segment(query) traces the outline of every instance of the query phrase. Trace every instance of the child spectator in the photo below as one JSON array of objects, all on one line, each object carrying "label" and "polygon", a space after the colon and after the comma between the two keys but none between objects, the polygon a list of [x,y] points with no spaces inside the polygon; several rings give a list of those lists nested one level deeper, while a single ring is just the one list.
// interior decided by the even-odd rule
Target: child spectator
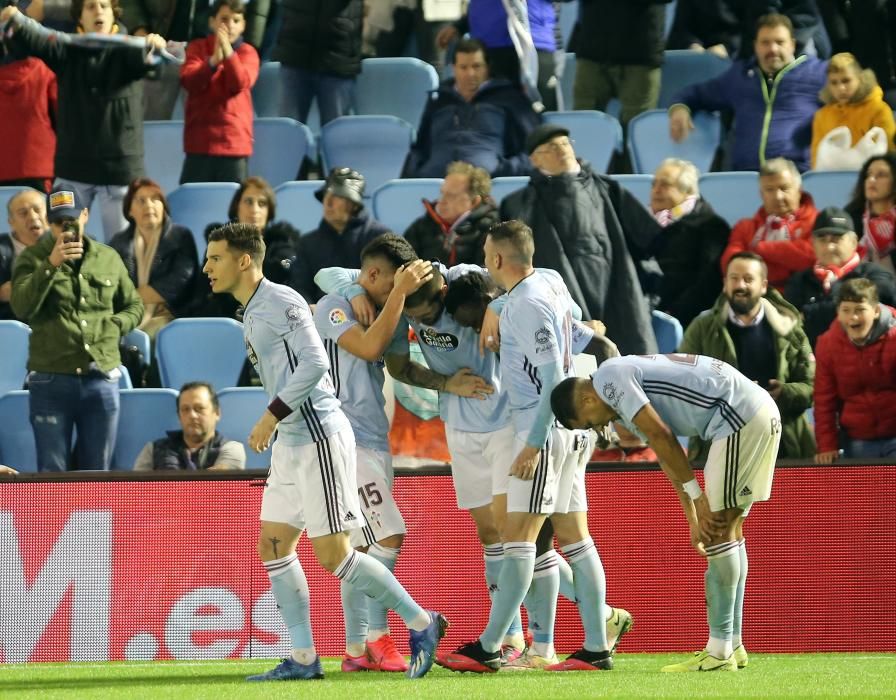
[{"label": "child spectator", "polygon": [[259,74],[259,58],[256,50],[241,38],[246,26],[243,0],[214,0],[209,21],[211,32],[209,36],[191,41],[187,48],[186,59],[181,71],[181,83],[188,93],[185,112],[184,143],[185,158],[179,182],[242,182],[248,174],[248,158],[252,153],[254,117],[251,90]]},{"label": "child spectator", "polygon": [[863,260],[877,263],[896,274],[896,240],[893,235],[896,228],[896,153],[890,152],[885,154],[872,157],[862,166],[854,192],[852,201],[845,207],[855,222],[862,221],[862,231],[860,241],[860,250]]},{"label": "child spectator", "polygon": [[813,121],[811,155],[813,169],[820,170],[854,169],[869,156],[883,153],[892,148],[896,126],[891,108],[883,100],[883,93],[871,69],[863,69],[852,54],[843,52],[833,56],[829,63],[827,71],[827,83],[818,96],[825,105],[816,112]]},{"label": "child spectator", "polygon": [[842,447],[847,458],[890,458],[896,455],[896,413],[889,409],[896,401],[896,321],[893,308],[879,303],[878,292],[873,282],[862,277],[843,282],[837,293],[837,317],[828,331],[819,338],[816,350],[817,363],[814,396],[814,410],[817,447],[816,462],[828,464],[836,459]]}]

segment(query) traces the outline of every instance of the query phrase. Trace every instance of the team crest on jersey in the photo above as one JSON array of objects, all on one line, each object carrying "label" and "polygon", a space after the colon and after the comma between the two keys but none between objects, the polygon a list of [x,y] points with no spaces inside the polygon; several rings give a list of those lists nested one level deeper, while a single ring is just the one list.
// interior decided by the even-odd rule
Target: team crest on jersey
[{"label": "team crest on jersey", "polygon": [[618,391],[615,385],[610,382],[606,382],[602,388],[602,392],[608,403],[609,403],[616,408],[624,396],[625,391]]},{"label": "team crest on jersey", "polygon": [[439,351],[449,352],[454,350],[459,346],[459,341],[457,337],[448,333],[440,333],[434,329],[430,328],[422,328],[418,336],[422,342]]},{"label": "team crest on jersey", "polygon": [[338,326],[343,324],[347,322],[348,318],[346,314],[342,309],[337,308],[330,311],[328,315],[329,322],[334,326]]},{"label": "team crest on jersey", "polygon": [[246,338],[245,342],[247,353],[248,358],[251,364],[257,369],[258,361],[256,353],[250,342]]},{"label": "team crest on jersey", "polygon": [[554,337],[552,331],[546,327],[543,327],[536,330],[534,337],[536,346],[535,353],[538,354],[551,351],[556,345],[554,341]]},{"label": "team crest on jersey", "polygon": [[291,329],[295,329],[303,319],[306,313],[306,311],[299,304],[289,305],[285,311],[287,322]]}]

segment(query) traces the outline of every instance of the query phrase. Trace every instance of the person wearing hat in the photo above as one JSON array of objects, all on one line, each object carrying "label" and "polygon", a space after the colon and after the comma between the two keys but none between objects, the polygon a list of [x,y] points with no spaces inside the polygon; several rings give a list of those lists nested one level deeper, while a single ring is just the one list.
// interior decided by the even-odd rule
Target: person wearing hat
[{"label": "person wearing hat", "polygon": [[814,266],[792,276],[785,289],[785,298],[803,313],[805,331],[813,348],[819,336],[827,330],[838,314],[835,299],[839,286],[849,279],[864,278],[869,279],[876,285],[880,302],[892,306],[896,305],[896,281],[891,273],[876,263],[861,260],[858,251],[858,239],[851,216],[845,210],[835,207],[827,207],[818,214],[812,232],[812,243],[816,258]]},{"label": "person wearing hat", "polygon": [[315,192],[315,196],[323,205],[323,216],[317,228],[300,239],[297,259],[292,268],[291,286],[303,295],[309,303],[314,303],[324,295],[314,282],[315,273],[326,267],[360,267],[360,252],[367,243],[382,234],[389,232],[388,228],[373,218],[364,205],[365,178],[360,172],[348,167],[337,167],[331,171],[324,185]]},{"label": "person wearing hat", "polygon": [[28,360],[31,422],[35,438],[39,471],[66,471],[72,463],[72,428],[78,428],[76,468],[109,470],[119,414],[120,339],[141,321],[144,307],[119,255],[111,248],[84,235],[89,211],[75,190],[56,190],[46,199],[50,231],[20,253],[13,271],[11,303],[15,314],[32,327]]},{"label": "person wearing hat", "polygon": [[455,161],[465,161],[482,168],[493,177],[529,174],[530,168],[524,149],[526,136],[541,120],[520,87],[503,78],[490,79],[483,44],[475,39],[462,39],[457,43],[454,61],[454,77],[444,81],[426,105],[417,133],[417,140],[410,149],[401,177],[443,177],[449,164]]},{"label": "person wearing hat", "polygon": [[649,354],[657,351],[648,301],[643,291],[633,254],[645,259],[651,245],[662,229],[647,209],[629,192],[612,179],[596,173],[587,162],[578,160],[567,127],[551,123],[538,125],[527,136],[526,147],[533,169],[529,184],[504,198],[500,208],[500,220],[521,219],[532,229],[535,246],[534,267],[553,269],[560,273],[574,301],[582,308],[583,318],[602,321],[622,354]]},{"label": "person wearing hat", "polygon": [[9,233],[0,234],[0,320],[16,320],[9,303],[12,289],[12,272],[16,259],[20,253],[28,247],[35,244],[48,228],[46,212],[46,195],[34,189],[25,188],[15,194],[7,203],[7,213],[10,229]]}]

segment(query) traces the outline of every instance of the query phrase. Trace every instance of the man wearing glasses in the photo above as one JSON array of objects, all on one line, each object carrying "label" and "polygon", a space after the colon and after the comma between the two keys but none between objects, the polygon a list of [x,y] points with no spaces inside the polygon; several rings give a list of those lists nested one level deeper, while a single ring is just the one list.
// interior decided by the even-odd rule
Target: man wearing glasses
[{"label": "man wearing glasses", "polygon": [[630,193],[613,180],[595,172],[588,163],[578,160],[567,128],[558,124],[541,124],[530,133],[526,144],[533,170],[528,186],[505,197],[500,208],[501,220],[521,219],[533,230],[535,251],[534,266],[553,269],[560,273],[574,301],[582,308],[582,318],[601,320],[623,354],[649,354],[656,351],[648,303],[642,289],[633,255],[648,259],[651,245],[661,229],[646,208]]}]

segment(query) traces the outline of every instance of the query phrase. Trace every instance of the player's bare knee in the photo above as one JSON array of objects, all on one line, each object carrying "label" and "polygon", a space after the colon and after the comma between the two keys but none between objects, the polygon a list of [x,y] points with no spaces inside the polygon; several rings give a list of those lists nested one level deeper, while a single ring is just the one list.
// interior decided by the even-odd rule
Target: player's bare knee
[{"label": "player's bare knee", "polygon": [[470,514],[476,526],[478,538],[483,545],[495,544],[502,541],[501,533],[496,523],[494,515],[490,505],[470,509]]},{"label": "player's bare knee", "polygon": [[340,532],[338,533],[312,538],[311,541],[315,556],[320,565],[330,572],[333,573],[345,559],[351,550],[348,533]]},{"label": "player's bare knee", "polygon": [[563,514],[556,514],[551,517],[551,520],[558,544],[560,547],[580,542],[590,536],[587,524],[587,513],[581,512],[572,512]]}]

